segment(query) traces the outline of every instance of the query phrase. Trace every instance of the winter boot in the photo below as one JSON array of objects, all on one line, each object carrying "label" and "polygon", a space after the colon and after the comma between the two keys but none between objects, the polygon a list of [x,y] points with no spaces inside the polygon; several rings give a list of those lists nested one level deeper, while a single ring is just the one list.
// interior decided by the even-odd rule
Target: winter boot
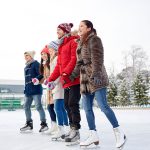
[{"label": "winter boot", "polygon": [[113,128],[116,140],[116,147],[118,148],[122,147],[125,143],[126,139],[126,137],[122,130],[118,127],[114,128]]},{"label": "winter boot", "polygon": [[56,122],[52,121],[51,123],[51,127],[49,131],[50,134],[53,134],[57,132],[58,131],[58,127]]},{"label": "winter boot", "polygon": [[70,133],[68,137],[65,138],[65,142],[75,142],[79,140],[80,140],[80,135],[79,130],[74,127],[71,127]]},{"label": "winter boot", "polygon": [[81,142],[80,141],[80,146],[88,146],[92,144],[99,145],[99,138],[97,134],[97,131],[93,130],[90,130],[90,133],[88,137],[85,141]]},{"label": "winter boot", "polygon": [[39,132],[43,132],[48,130],[48,127],[46,122],[41,122],[40,126],[41,125],[40,131],[39,129]]},{"label": "winter boot", "polygon": [[33,128],[33,122],[31,121],[26,121],[26,123],[24,127],[20,128],[20,131],[25,131],[34,129]]},{"label": "winter boot", "polygon": [[52,136],[52,140],[55,141],[59,139],[64,139],[65,137],[64,127],[62,126],[58,126],[58,129],[56,133]]}]

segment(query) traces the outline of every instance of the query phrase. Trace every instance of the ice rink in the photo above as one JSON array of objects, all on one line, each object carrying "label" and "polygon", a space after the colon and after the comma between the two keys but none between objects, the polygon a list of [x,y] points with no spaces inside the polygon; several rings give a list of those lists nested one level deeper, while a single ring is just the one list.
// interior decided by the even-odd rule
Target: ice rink
[{"label": "ice rink", "polygon": [[[38,112],[34,110],[32,112],[34,127],[33,133],[20,133],[19,128],[23,126],[25,122],[25,116],[23,110],[12,111],[2,110],[0,112],[0,150],[70,150],[76,150],[81,148],[78,145],[70,147],[67,147],[64,142],[57,142],[51,141],[51,136],[43,133],[39,133],[40,124]],[[116,115],[119,121],[122,128],[126,134],[128,139],[125,146],[124,145],[124,150],[150,150],[150,109],[141,109],[127,110],[129,109],[122,110],[114,109]],[[99,136],[100,140],[100,147],[96,149],[105,150],[116,150],[115,145],[115,140],[112,128],[110,124],[107,120],[104,115],[99,109],[95,108],[96,123]],[[81,110],[81,117],[82,119],[81,123],[82,127],[80,131],[81,136],[81,140],[86,138],[88,133],[88,129],[84,112],[85,111]],[[47,121],[50,127],[50,119],[47,111],[46,110]],[[95,149],[93,148],[87,148],[90,149]]]}]

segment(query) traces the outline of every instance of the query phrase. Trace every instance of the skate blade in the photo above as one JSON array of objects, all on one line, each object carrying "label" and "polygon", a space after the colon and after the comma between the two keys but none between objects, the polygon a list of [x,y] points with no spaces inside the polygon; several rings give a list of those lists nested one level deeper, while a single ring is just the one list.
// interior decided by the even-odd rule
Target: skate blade
[{"label": "skate blade", "polygon": [[60,136],[59,138],[51,138],[51,141],[62,142],[64,142],[64,138],[63,140]]},{"label": "skate blade", "polygon": [[33,131],[33,129],[29,129],[25,130],[20,130],[20,133],[26,133],[26,134],[34,132]]},{"label": "skate blade", "polygon": [[80,141],[77,141],[73,142],[66,142],[66,146],[72,146],[79,145]]},{"label": "skate blade", "polygon": [[124,147],[126,143],[127,139],[125,136],[125,140],[123,144],[118,148],[116,149],[121,150],[124,148]]},{"label": "skate blade", "polygon": [[99,149],[100,148],[99,143],[100,142],[96,143],[92,143],[88,145],[80,145],[80,148],[83,149]]}]

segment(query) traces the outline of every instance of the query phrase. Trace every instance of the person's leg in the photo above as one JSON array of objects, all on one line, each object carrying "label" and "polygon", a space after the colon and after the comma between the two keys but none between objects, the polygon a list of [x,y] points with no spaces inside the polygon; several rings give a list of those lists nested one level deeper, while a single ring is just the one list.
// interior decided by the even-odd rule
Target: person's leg
[{"label": "person's leg", "polygon": [[31,114],[31,106],[33,99],[33,97],[31,96],[25,96],[24,110],[25,110],[26,119],[27,123],[28,121],[32,121]]},{"label": "person's leg", "polygon": [[96,130],[95,119],[94,113],[93,110],[93,104],[94,94],[82,94],[82,101],[83,107],[85,111],[87,121],[89,129],[90,130]]},{"label": "person's leg", "polygon": [[70,127],[72,123],[72,119],[71,112],[69,106],[69,93],[70,89],[69,88],[65,88],[67,89],[64,89],[64,99],[65,109],[66,109],[69,120],[69,121]]},{"label": "person's leg", "polygon": [[36,109],[39,113],[41,122],[46,122],[45,112],[42,105],[41,100],[42,95],[33,95],[33,97],[35,104]]},{"label": "person's leg", "polygon": [[64,99],[61,99],[61,108],[63,116],[63,124],[66,126],[68,126],[68,117],[67,113],[65,109],[64,103]]},{"label": "person's leg", "polygon": [[107,118],[110,122],[114,129],[115,128],[119,126],[119,125],[116,117],[113,111],[109,106],[107,102],[107,96],[106,98],[107,92],[107,88],[103,88],[101,89],[100,89],[95,92],[95,96],[98,104],[102,112],[104,112],[104,114],[105,114]]},{"label": "person's leg", "polygon": [[54,110],[54,104],[48,104],[47,107],[47,109],[50,115],[51,121],[56,122],[56,114]]},{"label": "person's leg", "polygon": [[80,109],[79,105],[80,97],[81,96],[80,93],[80,85],[75,85],[70,87],[69,96],[69,100],[68,104],[69,104],[70,113],[72,120],[72,125],[75,126],[76,129],[80,129],[80,123],[81,119],[80,114]]},{"label": "person's leg", "polygon": [[113,127],[114,132],[116,140],[116,147],[119,148],[123,146],[126,140],[126,136],[122,130],[120,128],[116,117],[113,111],[109,106],[107,103],[107,98],[106,96],[107,92],[107,88],[103,88],[95,92],[96,99],[98,103],[98,104],[101,109],[105,114],[107,118]]},{"label": "person's leg", "polygon": [[56,99],[54,102],[55,109],[58,123],[59,126],[63,126],[63,116],[61,103],[61,99]]}]

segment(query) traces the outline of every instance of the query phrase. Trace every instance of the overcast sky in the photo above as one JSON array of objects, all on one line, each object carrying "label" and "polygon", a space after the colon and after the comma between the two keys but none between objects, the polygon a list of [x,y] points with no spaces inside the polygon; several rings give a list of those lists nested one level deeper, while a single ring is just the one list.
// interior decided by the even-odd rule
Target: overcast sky
[{"label": "overcast sky", "polygon": [[108,71],[114,65],[116,71],[121,71],[122,65],[123,51],[127,51],[130,50],[132,45],[139,45],[143,47],[150,58],[150,0],[73,0],[28,0],[1,0],[0,3],[0,79],[24,79],[23,73],[24,63],[25,63],[23,55],[24,51],[29,50],[36,50],[36,59],[40,60],[40,52],[44,46],[52,40],[56,40],[56,29],[59,24],[65,22],[71,23],[75,24],[73,29],[78,29],[78,26],[81,20],[87,19],[93,22],[94,26],[97,30],[98,34],[101,38],[104,46],[105,58],[105,65]]}]

